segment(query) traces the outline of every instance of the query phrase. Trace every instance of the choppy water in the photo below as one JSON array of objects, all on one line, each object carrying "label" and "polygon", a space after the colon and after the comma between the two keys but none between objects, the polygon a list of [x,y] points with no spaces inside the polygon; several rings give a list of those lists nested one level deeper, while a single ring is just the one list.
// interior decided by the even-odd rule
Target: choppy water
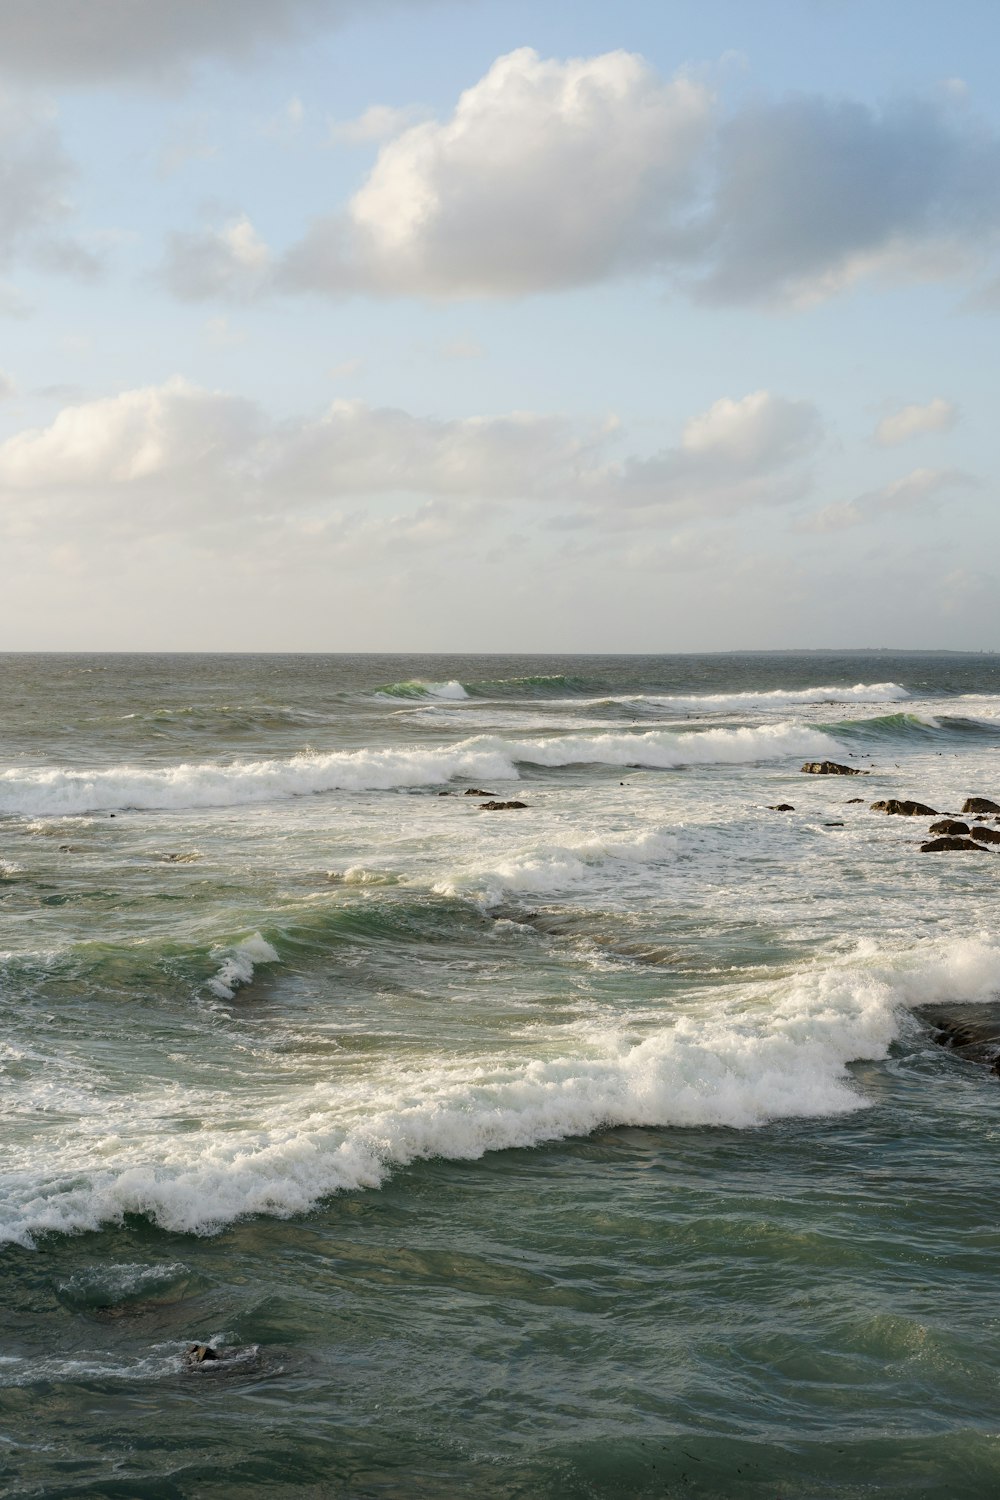
[{"label": "choppy water", "polygon": [[[870,813],[876,797],[912,797],[951,813],[971,794],[1000,799],[1000,657],[879,653],[626,658],[0,657],[0,1080],[2,1087],[0,1474],[10,1496],[344,1495],[371,1496],[992,1496],[1000,1484],[997,1079],[934,1045],[921,1006],[994,1000],[1000,990],[1000,854],[921,856],[928,822]],[[871,770],[865,778],[803,777],[801,761],[827,757]],[[187,1371],[184,1346],[209,1339],[229,1357]],[[527,802],[523,811],[483,812],[468,787]]]}]

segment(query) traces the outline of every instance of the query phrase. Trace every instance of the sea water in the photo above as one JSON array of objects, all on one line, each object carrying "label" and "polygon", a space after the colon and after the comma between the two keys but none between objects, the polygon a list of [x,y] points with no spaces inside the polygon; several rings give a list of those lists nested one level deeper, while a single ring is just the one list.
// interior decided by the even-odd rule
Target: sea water
[{"label": "sea water", "polygon": [[[988,1497],[1000,1486],[997,1077],[935,1045],[924,1007],[995,1000],[1000,989],[1000,853],[923,855],[929,820],[872,813],[877,798],[915,798],[949,814],[974,794],[1000,800],[1000,658],[992,655],[794,653],[660,657],[20,656],[0,657],[0,1081],[2,1085],[0,1475],[9,1496],[482,1496]],[[865,776],[804,776],[802,761],[831,758]],[[190,1369],[183,1355],[197,1341],[225,1357]]]}]

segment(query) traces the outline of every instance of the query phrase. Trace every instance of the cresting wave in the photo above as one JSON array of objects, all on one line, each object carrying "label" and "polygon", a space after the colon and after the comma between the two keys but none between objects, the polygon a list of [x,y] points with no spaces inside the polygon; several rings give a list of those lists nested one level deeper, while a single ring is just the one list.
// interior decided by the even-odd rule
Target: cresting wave
[{"label": "cresting wave", "polygon": [[468,698],[469,694],[461,683],[453,680],[441,683],[428,682],[415,679],[382,687],[377,690],[376,696],[385,698],[463,700]]},{"label": "cresting wave", "polygon": [[[485,1153],[584,1135],[607,1125],[753,1128],[778,1118],[832,1115],[865,1107],[847,1069],[851,1061],[881,1059],[906,1027],[904,1009],[937,1000],[987,1001],[1000,983],[1000,948],[983,940],[964,940],[905,954],[882,954],[869,942],[848,956],[820,962],[783,979],[736,988],[726,1004],[641,1037],[619,1029],[580,1026],[552,1034],[549,1043],[563,1043],[560,1055],[463,1058],[437,1056],[365,1076],[349,1071],[307,1086],[262,1090],[248,1077],[247,1094],[220,1104],[198,1132],[173,1134],[155,1128],[163,1112],[152,1097],[91,1109],[87,1099],[55,1156],[51,1134],[14,1164],[0,1220],[0,1239],[30,1247],[40,1233],[90,1231],[130,1213],[144,1214],[169,1231],[206,1234],[249,1214],[303,1214],[335,1191],[379,1187],[392,1170],[424,1158],[477,1159]],[[201,1092],[187,1100],[174,1090],[169,1111],[204,1116]],[[102,1139],[102,1167],[94,1170],[94,1134]],[[246,1098],[254,1098],[252,1129],[245,1122]]]},{"label": "cresting wave", "polygon": [[655,690],[598,698],[592,696],[601,689],[599,682],[565,674],[540,674],[467,683],[456,682],[434,683],[414,679],[385,686],[377,690],[379,696],[406,699],[530,698],[591,697],[594,702],[632,703],[671,710],[711,713],[752,709],[782,708],[799,704],[830,703],[874,703],[900,701],[911,696],[906,688],[894,682],[840,686],[808,686],[798,689],[781,689],[715,694],[707,693],[687,695],[657,694]]},{"label": "cresting wave", "polygon": [[8,770],[0,773],[0,813],[27,815],[69,814],[120,809],[171,809],[252,804],[283,798],[336,791],[365,791],[428,787],[464,779],[487,785],[492,780],[517,780],[519,765],[555,768],[591,764],[669,769],[690,765],[755,763],[795,756],[828,757],[840,748],[829,735],[788,722],[758,728],[716,729],[682,732],[579,734],[533,739],[475,736],[443,748],[369,749],[230,763],[187,763],[167,768],[121,765],[104,770],[83,771],[65,767]]}]

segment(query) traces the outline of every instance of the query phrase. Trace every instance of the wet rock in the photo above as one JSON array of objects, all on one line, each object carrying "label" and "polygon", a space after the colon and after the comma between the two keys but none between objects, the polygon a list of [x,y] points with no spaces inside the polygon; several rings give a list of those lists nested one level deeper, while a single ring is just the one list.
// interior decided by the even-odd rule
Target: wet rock
[{"label": "wet rock", "polygon": [[944,1013],[936,1008],[926,1008],[920,1012],[932,1028],[933,1040],[939,1045],[957,1054],[964,1060],[986,1066],[994,1073],[1000,1075],[1000,1002],[989,1002],[981,1005],[951,1006]]},{"label": "wet rock", "polygon": [[816,762],[807,762],[802,765],[801,771],[810,774],[835,775],[864,775],[871,774],[866,770],[849,767],[845,765],[827,760]]},{"label": "wet rock", "polygon": [[825,822],[823,826],[830,828],[839,828],[845,826],[843,822],[837,821],[831,821],[829,822]]},{"label": "wet rock", "polygon": [[924,804],[912,800],[887,799],[875,801],[870,805],[870,810],[881,812],[892,815],[913,816],[936,816],[936,810]]},{"label": "wet rock", "polygon": [[480,804],[480,810],[510,810],[527,808],[529,805],[517,800],[503,801],[497,801],[495,800]]},{"label": "wet rock", "polygon": [[961,810],[962,814],[980,815],[986,813],[1000,813],[1000,804],[986,798],[978,797],[969,797],[965,802]]},{"label": "wet rock", "polygon": [[921,844],[919,852],[937,852],[960,851],[986,852],[984,846],[973,839],[959,836],[943,836]]},{"label": "wet rock", "polygon": [[783,804],[768,805],[768,810],[772,810],[782,812],[791,811],[795,810],[793,805],[781,803]]},{"label": "wet rock", "polygon": [[482,797],[495,798],[497,794],[482,789],[470,788],[465,790],[464,795],[468,797]]},{"label": "wet rock", "polygon": [[968,835],[970,831],[969,826],[962,821],[949,818],[944,818],[930,825],[929,832],[933,835]]},{"label": "wet rock", "polygon": [[989,828],[983,826],[975,825],[969,829],[969,834],[971,838],[979,842],[989,844],[1000,844],[1000,830]]},{"label": "wet rock", "polygon": [[853,797],[855,798],[846,799],[845,805],[859,804],[863,803],[865,799],[861,797]]},{"label": "wet rock", "polygon": [[220,1357],[217,1351],[207,1344],[199,1344],[195,1343],[188,1346],[186,1353],[186,1360],[189,1365],[197,1365],[209,1361],[216,1361]]}]

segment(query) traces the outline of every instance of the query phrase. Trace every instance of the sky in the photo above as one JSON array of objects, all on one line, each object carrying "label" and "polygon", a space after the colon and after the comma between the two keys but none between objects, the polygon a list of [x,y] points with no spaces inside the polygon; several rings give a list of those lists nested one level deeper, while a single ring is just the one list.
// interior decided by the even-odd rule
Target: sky
[{"label": "sky", "polygon": [[840,647],[1000,649],[998,486],[1000,279],[1000,6],[978,0],[417,0],[3,0],[0,20],[0,650],[657,652]]}]

